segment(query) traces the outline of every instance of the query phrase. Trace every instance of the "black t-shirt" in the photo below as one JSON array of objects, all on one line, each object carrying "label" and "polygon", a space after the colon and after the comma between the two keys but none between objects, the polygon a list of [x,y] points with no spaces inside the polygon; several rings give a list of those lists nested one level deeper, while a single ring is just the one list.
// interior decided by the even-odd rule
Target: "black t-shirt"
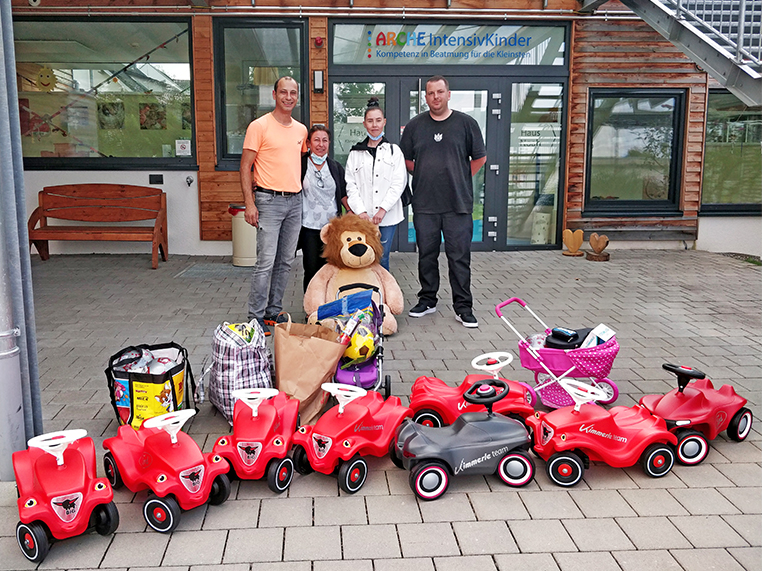
[{"label": "black t-shirt", "polygon": [[453,110],[450,116],[443,121],[435,121],[428,112],[421,113],[410,121],[404,129],[400,145],[406,159],[415,162],[413,177],[413,206],[414,212],[426,214],[438,214],[452,212],[461,214],[473,212],[473,190],[470,166],[470,161],[487,156],[482,135],[476,120],[466,114]]}]

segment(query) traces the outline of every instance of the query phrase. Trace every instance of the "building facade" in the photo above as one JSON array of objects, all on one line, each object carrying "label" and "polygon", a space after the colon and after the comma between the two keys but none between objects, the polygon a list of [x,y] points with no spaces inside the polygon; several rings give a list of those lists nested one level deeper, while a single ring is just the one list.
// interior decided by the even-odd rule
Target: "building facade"
[{"label": "building facade", "polygon": [[[238,164],[247,123],[273,109],[272,85],[279,76],[292,75],[303,88],[295,116],[306,124],[327,124],[333,132],[332,156],[343,163],[351,145],[363,138],[362,115],[369,96],[379,96],[387,115],[387,137],[397,142],[407,121],[425,109],[425,79],[438,73],[450,79],[451,107],[472,115],[483,129],[488,162],[474,180],[474,250],[559,249],[564,228],[608,234],[613,247],[681,247],[762,254],[762,108],[747,106],[716,83],[688,57],[615,0],[584,16],[576,0],[503,2],[403,2],[284,3],[195,1],[105,2],[13,0],[19,107],[29,212],[36,206],[36,192],[51,183],[112,182],[161,186],[168,194],[169,252],[185,254],[230,254],[230,203],[241,202]],[[110,244],[51,244],[52,252],[131,251],[132,246]],[[410,214],[396,238],[398,251],[413,251],[415,238]]]}]

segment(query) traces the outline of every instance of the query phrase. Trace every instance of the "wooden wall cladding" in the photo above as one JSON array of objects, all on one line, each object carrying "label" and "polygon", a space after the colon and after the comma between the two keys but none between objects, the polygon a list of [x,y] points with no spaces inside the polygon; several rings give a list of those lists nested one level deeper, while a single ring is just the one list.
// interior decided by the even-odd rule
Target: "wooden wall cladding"
[{"label": "wooden wall cladding", "polygon": [[229,203],[238,203],[242,201],[237,172],[216,171],[217,157],[214,89],[215,81],[213,57],[213,45],[212,16],[198,15],[193,18],[193,55],[194,95],[196,130],[196,149],[199,170],[198,174],[199,206],[200,219],[199,224],[201,240],[231,240],[232,236],[230,216],[227,212]]},{"label": "wooden wall cladding", "polygon": [[[216,171],[217,155],[214,104],[214,79],[211,16],[197,16],[193,18],[194,80],[194,91],[196,114],[196,145],[199,168],[198,182],[199,188],[200,240],[232,240],[231,222],[228,208],[230,203],[243,203],[238,171]],[[327,86],[328,51],[327,44],[327,17],[312,17],[309,21],[309,80],[302,83],[302,89],[309,89],[310,123],[328,123],[328,91],[318,94],[313,92],[312,69],[322,70],[324,74],[324,86]],[[315,40],[319,37],[323,39],[322,46],[318,47]]]},{"label": "wooden wall cladding", "polygon": [[[310,124],[328,124],[329,120],[328,111],[328,101],[329,95],[327,86],[328,60],[328,26],[327,17],[309,17],[309,24],[309,80],[310,120]],[[313,70],[323,71],[323,78],[324,92],[319,94],[313,91],[314,87],[312,74]],[[317,38],[322,38],[322,44],[319,48],[316,43]]]},{"label": "wooden wall cladding", "polygon": [[[678,49],[642,21],[631,21],[576,20],[573,26],[568,127],[567,166],[567,188],[565,204],[565,228],[580,229],[590,232],[598,230],[619,230],[626,239],[636,239],[640,233],[644,239],[694,239],[697,232],[697,216],[700,200],[708,77]],[[679,206],[683,213],[682,217],[605,217],[583,218],[589,93],[590,88],[664,88],[686,89],[686,117]]]}]

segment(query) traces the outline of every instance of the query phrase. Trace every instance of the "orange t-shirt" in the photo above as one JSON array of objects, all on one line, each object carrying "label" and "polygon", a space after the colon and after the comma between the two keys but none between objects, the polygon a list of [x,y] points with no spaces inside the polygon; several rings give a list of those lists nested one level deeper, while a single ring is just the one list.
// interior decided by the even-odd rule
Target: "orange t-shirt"
[{"label": "orange t-shirt", "polygon": [[302,153],[307,151],[306,141],[308,132],[305,126],[294,119],[290,126],[284,126],[275,119],[270,112],[254,121],[248,126],[244,142],[243,148],[255,151],[256,155],[253,168],[253,179],[257,186],[272,190],[286,192],[298,192],[302,189],[301,172],[301,159]]}]

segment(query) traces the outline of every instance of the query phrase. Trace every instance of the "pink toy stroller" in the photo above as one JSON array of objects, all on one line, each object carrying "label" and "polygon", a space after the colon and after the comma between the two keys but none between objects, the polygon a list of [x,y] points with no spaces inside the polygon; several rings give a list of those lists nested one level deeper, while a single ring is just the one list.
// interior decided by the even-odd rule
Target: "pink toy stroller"
[{"label": "pink toy stroller", "polygon": [[[617,399],[619,392],[615,383],[607,378],[619,349],[615,336],[600,344],[590,347],[579,347],[592,329],[582,329],[574,331],[561,328],[551,329],[534,313],[524,301],[518,298],[511,298],[495,306],[496,313],[520,339],[518,343],[521,366],[534,372],[535,386],[526,385],[535,400],[538,395],[542,403],[551,408],[558,408],[575,404],[573,400],[560,380],[567,378],[589,378],[593,385],[602,390],[606,394],[606,399],[596,400],[600,404],[609,404]],[[528,338],[523,337],[503,314],[501,309],[514,301],[526,309],[544,328],[544,333],[533,335]],[[561,339],[555,337],[559,329],[564,333]]]}]

